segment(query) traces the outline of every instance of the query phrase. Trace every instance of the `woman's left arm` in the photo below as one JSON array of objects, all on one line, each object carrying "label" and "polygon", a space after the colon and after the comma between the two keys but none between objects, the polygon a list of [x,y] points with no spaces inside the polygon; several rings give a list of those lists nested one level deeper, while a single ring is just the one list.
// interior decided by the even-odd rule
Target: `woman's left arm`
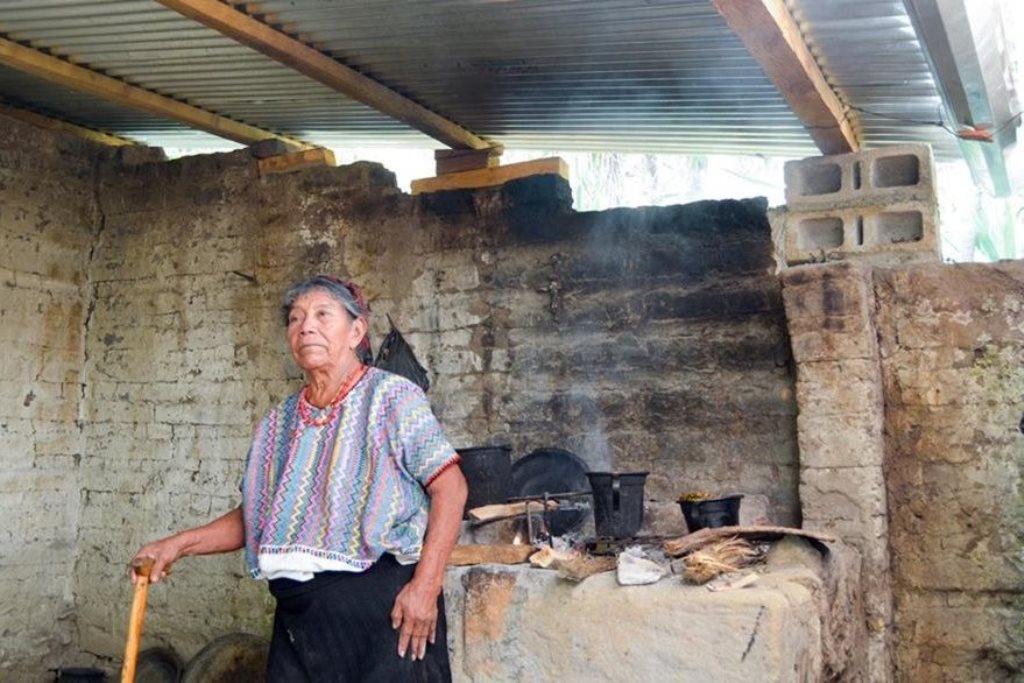
[{"label": "woman's left arm", "polygon": [[411,644],[414,659],[423,659],[428,641],[433,644],[436,638],[437,610],[438,597],[442,591],[446,565],[458,538],[467,494],[467,484],[458,466],[450,466],[439,475],[426,487],[431,500],[426,533],[419,563],[412,579],[398,594],[391,615],[393,628],[400,631],[398,655],[404,658]]}]

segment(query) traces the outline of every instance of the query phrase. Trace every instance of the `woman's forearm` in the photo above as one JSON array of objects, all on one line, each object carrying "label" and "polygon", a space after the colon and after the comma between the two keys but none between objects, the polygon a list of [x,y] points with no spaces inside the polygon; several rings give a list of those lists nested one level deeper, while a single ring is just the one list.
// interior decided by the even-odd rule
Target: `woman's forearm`
[{"label": "woman's forearm", "polygon": [[[189,529],[148,544],[139,550],[134,559],[132,565],[143,560],[153,561],[148,580],[153,583],[159,582],[169,571],[172,564],[182,557],[189,556],[229,552],[239,549],[244,545],[244,528],[242,511],[239,507],[203,526]],[[140,578],[134,571],[130,574],[134,581]]]},{"label": "woman's forearm", "polygon": [[224,515],[205,525],[181,532],[174,537],[180,543],[181,551],[180,556],[191,556],[221,553],[235,551],[244,546],[244,525],[241,507],[237,507]]},{"label": "woman's forearm", "polygon": [[443,584],[445,568],[459,535],[467,493],[467,485],[459,467],[450,467],[433,481],[428,489],[431,499],[426,536],[417,569],[413,581],[422,581],[433,590],[440,592]]}]

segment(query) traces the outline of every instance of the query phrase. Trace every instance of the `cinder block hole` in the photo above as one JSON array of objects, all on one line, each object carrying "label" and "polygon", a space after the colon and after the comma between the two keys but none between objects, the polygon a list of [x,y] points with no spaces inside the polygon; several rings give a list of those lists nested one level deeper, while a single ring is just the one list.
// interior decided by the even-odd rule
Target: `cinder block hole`
[{"label": "cinder block hole", "polygon": [[853,164],[853,170],[852,185],[854,190],[860,190],[862,183],[862,162],[858,161]]},{"label": "cinder block hole", "polygon": [[802,250],[832,249],[843,245],[844,228],[842,219],[837,217],[808,218],[799,222],[797,228],[798,246]]},{"label": "cinder block hole", "polygon": [[908,186],[913,186],[918,184],[920,180],[920,165],[919,158],[914,155],[895,155],[893,156],[876,158],[873,165],[873,184],[875,188],[882,188]]},{"label": "cinder block hole", "polygon": [[906,212],[887,212],[876,215],[875,224],[877,239],[879,244],[893,244],[920,241],[923,237],[923,218],[921,213],[916,211]]},{"label": "cinder block hole", "polygon": [[841,187],[842,172],[839,164],[829,163],[817,163],[799,167],[799,184],[801,196],[813,196],[838,192]]},{"label": "cinder block hole", "polygon": [[863,246],[864,242],[864,233],[863,216],[857,216],[855,222],[855,242],[856,246]]}]

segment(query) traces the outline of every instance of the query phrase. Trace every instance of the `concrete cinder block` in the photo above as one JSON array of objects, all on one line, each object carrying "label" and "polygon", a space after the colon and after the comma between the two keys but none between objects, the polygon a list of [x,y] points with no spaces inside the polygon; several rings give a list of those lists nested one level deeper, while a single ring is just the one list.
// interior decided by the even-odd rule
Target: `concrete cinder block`
[{"label": "concrete cinder block", "polygon": [[788,265],[849,259],[865,259],[877,264],[922,263],[941,261],[937,208],[934,202],[918,201],[904,201],[895,203],[813,209],[804,211],[787,211],[785,219],[785,260]]},{"label": "concrete cinder block", "polygon": [[935,178],[934,163],[930,146],[922,144],[889,147],[850,154],[808,158],[789,162],[785,166],[786,200],[791,211],[806,211],[911,202],[935,203]]}]

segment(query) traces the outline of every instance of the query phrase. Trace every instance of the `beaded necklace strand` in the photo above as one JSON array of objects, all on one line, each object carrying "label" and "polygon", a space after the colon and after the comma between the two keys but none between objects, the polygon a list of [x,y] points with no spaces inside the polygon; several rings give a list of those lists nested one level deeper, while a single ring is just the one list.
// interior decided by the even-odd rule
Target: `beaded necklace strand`
[{"label": "beaded necklace strand", "polygon": [[319,427],[331,423],[337,415],[344,399],[367,370],[367,366],[360,364],[360,366],[352,372],[332,401],[327,405],[332,408],[326,416],[319,418],[315,418],[310,414],[311,404],[308,399],[309,385],[303,386],[298,406],[301,420],[307,426]]}]

